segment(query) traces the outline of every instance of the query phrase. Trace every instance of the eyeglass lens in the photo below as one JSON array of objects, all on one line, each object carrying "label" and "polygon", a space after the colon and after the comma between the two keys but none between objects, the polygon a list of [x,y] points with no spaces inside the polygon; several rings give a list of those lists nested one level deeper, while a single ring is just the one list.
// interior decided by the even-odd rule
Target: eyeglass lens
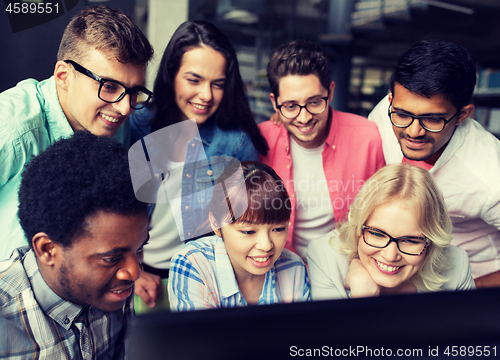
[{"label": "eyeglass lens", "polygon": [[[119,101],[125,94],[126,88],[120,84],[113,81],[106,81],[102,83],[99,92],[99,98],[104,101],[112,103]],[[145,103],[149,98],[149,94],[139,90],[134,90],[130,96],[130,106],[135,109],[140,109],[144,107]]]},{"label": "eyeglass lens", "polygon": [[[411,237],[402,237],[397,239],[397,242],[399,250],[406,253],[416,255],[420,254],[424,249],[426,245],[426,241],[423,239],[419,239]],[[388,245],[391,239],[389,235],[375,229],[365,228],[363,232],[365,242],[369,245],[380,248],[382,248]]]},{"label": "eyeglass lens", "polygon": [[285,103],[281,106],[280,110],[283,116],[290,118],[294,118],[298,116],[303,107],[310,113],[314,115],[322,113],[326,108],[327,100],[323,98],[318,98],[312,100],[308,102],[303,106],[301,106],[295,103]]},{"label": "eyeglass lens", "polygon": [[431,131],[441,131],[443,128],[445,123],[445,119],[438,117],[426,116],[418,117],[411,116],[405,113],[391,112],[390,114],[392,123],[397,126],[406,127],[410,125],[416,118],[424,128]]}]

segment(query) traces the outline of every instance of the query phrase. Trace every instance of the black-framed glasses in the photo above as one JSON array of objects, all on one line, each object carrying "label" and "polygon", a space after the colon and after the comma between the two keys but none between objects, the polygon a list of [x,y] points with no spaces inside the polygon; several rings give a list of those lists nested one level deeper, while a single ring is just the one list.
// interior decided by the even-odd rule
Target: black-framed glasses
[{"label": "black-framed glasses", "polygon": [[441,132],[450,121],[454,118],[460,113],[460,108],[451,118],[447,119],[437,116],[428,116],[424,115],[420,116],[416,116],[405,112],[395,111],[391,111],[392,102],[388,109],[388,114],[392,124],[399,128],[405,128],[410,126],[416,118],[418,120],[421,127],[430,132]]},{"label": "black-framed glasses", "polygon": [[322,113],[326,109],[328,101],[329,96],[324,97],[320,97],[314,98],[308,101],[305,105],[301,105],[294,103],[285,103],[278,105],[276,99],[276,106],[280,112],[285,118],[292,119],[297,117],[300,113],[304,107],[311,115],[316,115]]},{"label": "black-framed glasses", "polygon": [[100,100],[109,103],[115,103],[121,101],[128,93],[130,96],[130,107],[136,110],[141,109],[151,100],[153,93],[144,87],[140,86],[132,88],[127,87],[115,80],[102,78],[74,61],[70,60],[64,60],[64,62],[71,64],[75,70],[91,78],[99,83],[98,96]]},{"label": "black-framed glasses", "polygon": [[363,239],[367,245],[377,248],[386,248],[391,242],[395,242],[400,252],[409,255],[414,255],[416,256],[422,254],[423,252],[429,244],[429,240],[424,237],[406,236],[394,238],[385,232],[379,229],[363,225],[362,229]]}]

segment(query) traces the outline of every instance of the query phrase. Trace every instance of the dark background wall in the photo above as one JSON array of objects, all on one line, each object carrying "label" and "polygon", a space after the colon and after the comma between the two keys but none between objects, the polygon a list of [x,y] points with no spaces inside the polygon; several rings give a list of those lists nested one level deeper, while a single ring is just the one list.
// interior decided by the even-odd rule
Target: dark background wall
[{"label": "dark background wall", "polygon": [[[99,3],[83,0],[73,0],[59,1],[59,8],[60,16],[42,24],[22,30],[25,26],[34,25],[26,15],[18,14],[18,18],[11,19],[5,10],[11,1],[4,0],[4,7],[0,13],[0,92],[14,86],[23,79],[32,78],[42,80],[51,76],[54,70],[57,52],[64,29],[74,15],[85,6]],[[132,18],[134,14],[134,0],[109,0],[102,3],[121,10]],[[48,20],[47,16],[41,16],[40,21]],[[45,2],[55,4],[55,0]],[[14,32],[13,28],[20,31]]]}]

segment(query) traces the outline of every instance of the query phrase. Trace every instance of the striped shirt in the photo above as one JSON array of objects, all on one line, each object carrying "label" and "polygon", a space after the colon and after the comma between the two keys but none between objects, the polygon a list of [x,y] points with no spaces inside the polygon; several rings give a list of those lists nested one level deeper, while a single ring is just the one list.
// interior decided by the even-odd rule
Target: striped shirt
[{"label": "striped shirt", "polygon": [[79,359],[124,359],[126,326],[132,311],[132,295],[127,301],[123,309],[109,313],[103,312],[95,308],[70,302],[59,297],[45,282],[39,270],[34,253],[25,246],[14,250],[11,258],[0,262],[0,332],[2,338],[0,342],[0,359]]},{"label": "striped shirt", "polygon": [[[170,276],[168,288],[171,311],[180,311],[211,308],[246,306],[247,304],[238,286],[233,268],[222,239],[216,236],[209,236],[198,240],[189,242],[180,252],[172,258],[170,269]],[[258,305],[306,301],[310,300],[309,282],[306,268],[301,258],[291,251],[284,249],[281,255],[270,270],[266,274]]]}]

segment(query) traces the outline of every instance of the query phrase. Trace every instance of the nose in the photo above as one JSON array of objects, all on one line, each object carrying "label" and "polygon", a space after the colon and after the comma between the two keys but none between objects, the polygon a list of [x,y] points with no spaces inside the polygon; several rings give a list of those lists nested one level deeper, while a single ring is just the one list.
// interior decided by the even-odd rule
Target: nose
[{"label": "nose", "polygon": [[381,253],[384,258],[388,261],[396,261],[400,260],[401,256],[401,254],[399,250],[395,241],[393,241],[386,247],[381,250]]},{"label": "nose", "polygon": [[135,282],[141,275],[142,271],[142,253],[140,258],[132,255],[128,256],[126,261],[123,267],[118,270],[117,275],[117,280],[122,280]]},{"label": "nose", "polygon": [[406,131],[407,135],[408,135],[412,138],[416,138],[425,135],[426,131],[420,124],[419,120],[416,118],[415,118]]},{"label": "nose", "polygon": [[312,114],[309,113],[305,107],[303,109],[302,107],[299,114],[296,118],[296,120],[300,123],[305,124],[309,122],[312,118]]},{"label": "nose", "polygon": [[201,86],[200,85],[200,90],[198,96],[200,99],[201,100],[205,102],[209,102],[212,98],[212,88],[210,83],[206,83]]},{"label": "nose", "polygon": [[117,111],[123,116],[129,116],[133,111],[132,107],[130,105],[130,95],[126,94],[121,100],[117,102],[112,104]]},{"label": "nose", "polygon": [[259,250],[260,250],[264,252],[269,252],[274,246],[274,245],[268,233],[260,233],[257,238],[257,242],[255,247]]}]

